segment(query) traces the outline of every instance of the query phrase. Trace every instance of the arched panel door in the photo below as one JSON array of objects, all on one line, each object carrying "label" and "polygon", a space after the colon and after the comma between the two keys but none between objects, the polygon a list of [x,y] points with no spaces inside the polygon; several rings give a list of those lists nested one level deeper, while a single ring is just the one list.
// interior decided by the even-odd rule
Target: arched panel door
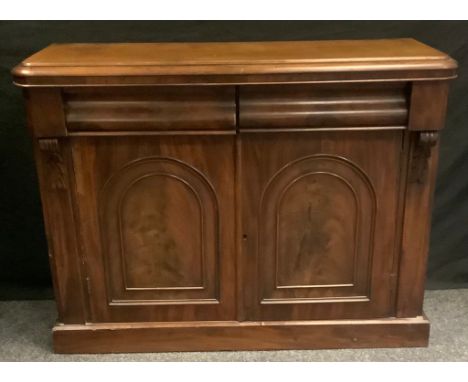
[{"label": "arched panel door", "polygon": [[214,190],[204,176],[186,163],[172,158],[158,157],[151,157],[137,160],[119,170],[107,181],[100,193],[99,200],[100,226],[104,254],[107,271],[107,283],[111,304],[133,304],[144,301],[163,304],[169,301],[180,301],[195,302],[200,300],[216,302],[218,298],[217,281],[218,277],[217,262],[219,255],[219,225],[218,204]]},{"label": "arched panel door", "polygon": [[349,299],[365,301],[369,300],[370,286],[369,279],[375,222],[376,203],[375,192],[366,174],[350,161],[337,156],[325,155],[312,155],[289,163],[277,172],[266,186],[261,199],[259,225],[259,249],[260,261],[264,269],[261,302],[265,303],[297,301],[312,301],[326,296],[330,301],[345,301]]},{"label": "arched panel door", "polygon": [[90,305],[89,319],[94,322],[235,320],[234,280],[235,276],[234,229],[234,168],[233,137],[215,137],[161,136],[157,137],[109,137],[104,140],[97,138],[78,138],[71,140],[74,165],[77,169],[77,204]]},{"label": "arched panel door", "polygon": [[372,132],[331,132],[248,134],[243,135],[242,199],[243,205],[242,215],[243,237],[242,267],[245,271],[245,285],[254,285],[243,293],[246,318],[259,320],[353,318],[388,316],[392,310],[393,271],[397,237],[395,226],[400,177],[399,166],[402,134],[396,130],[377,134]]}]

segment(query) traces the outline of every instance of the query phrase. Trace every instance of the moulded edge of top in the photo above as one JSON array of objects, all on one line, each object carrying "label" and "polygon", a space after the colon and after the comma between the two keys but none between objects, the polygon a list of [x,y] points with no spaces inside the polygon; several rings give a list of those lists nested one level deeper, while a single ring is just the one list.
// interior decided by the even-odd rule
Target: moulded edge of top
[{"label": "moulded edge of top", "polygon": [[376,81],[446,80],[456,77],[457,62],[446,54],[433,50],[440,55],[429,56],[369,58],[346,59],[300,60],[263,61],[243,62],[213,62],[158,64],[145,63],[132,65],[125,64],[83,65],[55,65],[51,63],[36,65],[26,60],[12,69],[12,74],[16,85],[25,87],[44,86],[142,85],[175,84],[230,84],[308,82]]}]

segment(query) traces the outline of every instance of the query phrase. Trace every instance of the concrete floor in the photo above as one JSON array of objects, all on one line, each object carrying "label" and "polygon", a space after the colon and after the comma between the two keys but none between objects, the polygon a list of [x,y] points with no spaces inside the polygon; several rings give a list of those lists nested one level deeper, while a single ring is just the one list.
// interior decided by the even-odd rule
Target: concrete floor
[{"label": "concrete floor", "polygon": [[0,301],[0,361],[468,361],[468,289],[439,291],[426,291],[425,311],[432,323],[431,330],[430,346],[426,348],[346,350],[281,351],[239,352],[159,353],[141,354],[74,355],[57,355],[52,352],[50,329],[55,319],[55,307],[53,301]]}]

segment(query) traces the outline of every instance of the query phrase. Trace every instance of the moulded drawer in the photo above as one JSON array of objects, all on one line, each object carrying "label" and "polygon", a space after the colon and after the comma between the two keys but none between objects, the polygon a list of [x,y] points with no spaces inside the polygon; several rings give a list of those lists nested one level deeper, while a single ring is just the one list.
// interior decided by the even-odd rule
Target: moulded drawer
[{"label": "moulded drawer", "polygon": [[160,131],[181,130],[185,131],[196,130],[235,130],[236,107],[234,87],[205,87],[174,86],[170,87],[146,87],[124,88],[115,87],[99,88],[76,88],[63,90],[63,98],[66,124],[69,131],[141,131],[156,130]]},{"label": "moulded drawer", "polygon": [[324,127],[360,127],[383,126],[403,126],[407,124],[408,116],[408,94],[407,85],[403,83],[393,84],[362,84],[287,85],[242,86],[239,90],[239,125],[241,129]]}]

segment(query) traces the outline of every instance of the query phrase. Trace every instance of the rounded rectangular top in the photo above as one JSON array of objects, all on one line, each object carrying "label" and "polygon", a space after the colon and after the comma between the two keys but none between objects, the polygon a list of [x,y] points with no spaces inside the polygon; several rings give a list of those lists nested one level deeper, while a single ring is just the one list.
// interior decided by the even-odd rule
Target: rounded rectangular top
[{"label": "rounded rectangular top", "polygon": [[122,43],[100,44],[53,44],[30,57],[12,70],[16,84],[24,86],[54,86],[107,84],[196,83],[241,83],[330,81],[355,80],[451,78],[455,77],[456,62],[445,54],[413,39],[389,39],[383,40],[294,41],[270,42],[177,43]]}]

